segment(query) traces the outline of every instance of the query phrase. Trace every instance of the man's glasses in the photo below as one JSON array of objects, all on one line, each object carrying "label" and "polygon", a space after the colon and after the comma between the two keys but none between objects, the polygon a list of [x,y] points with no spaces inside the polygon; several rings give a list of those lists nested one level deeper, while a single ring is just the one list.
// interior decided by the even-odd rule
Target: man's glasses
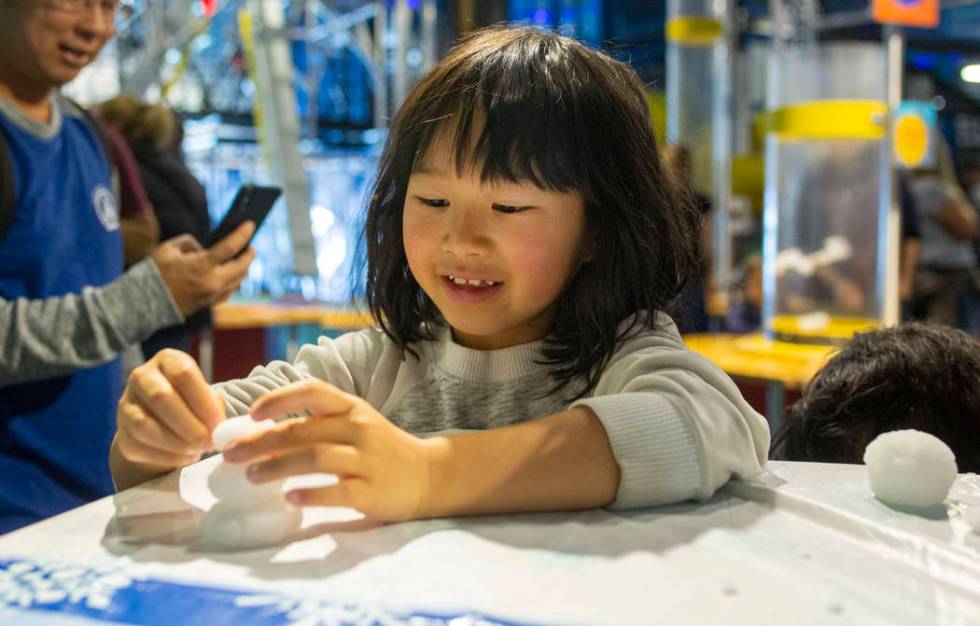
[{"label": "man's glasses", "polygon": [[98,4],[102,10],[103,14],[114,16],[118,11],[120,7],[120,0],[46,0],[46,4],[50,7],[66,12],[75,13],[79,13],[92,8]]}]

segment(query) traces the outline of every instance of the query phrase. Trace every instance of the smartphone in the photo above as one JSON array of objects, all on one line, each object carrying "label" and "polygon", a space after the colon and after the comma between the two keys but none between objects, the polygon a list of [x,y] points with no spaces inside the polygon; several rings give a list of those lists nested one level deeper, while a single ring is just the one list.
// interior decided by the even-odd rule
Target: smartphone
[{"label": "smartphone", "polygon": [[[237,193],[231,206],[218,225],[208,235],[207,247],[210,247],[228,235],[244,222],[249,220],[255,223],[257,231],[282,192],[282,188],[269,186],[260,186],[248,184],[242,186]],[[243,253],[247,247],[246,245],[238,254]]]}]

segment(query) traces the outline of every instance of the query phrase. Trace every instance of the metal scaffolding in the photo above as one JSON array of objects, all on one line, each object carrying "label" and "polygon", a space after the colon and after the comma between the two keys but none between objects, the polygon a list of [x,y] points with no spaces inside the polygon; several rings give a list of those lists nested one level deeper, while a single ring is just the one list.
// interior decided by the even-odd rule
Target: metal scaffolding
[{"label": "metal scaffolding", "polygon": [[[384,129],[416,80],[434,64],[436,55],[436,0],[405,0],[368,2],[319,0],[236,0],[218,4],[217,12],[208,16],[196,0],[137,0],[127,5],[119,23],[118,50],[121,89],[148,100],[163,99],[181,106],[180,93],[200,93],[200,111],[227,114],[255,113],[255,128],[265,156],[270,180],[283,186],[288,209],[294,274],[316,275],[316,253],[310,227],[310,189],[303,163],[303,140],[319,138],[322,108],[350,112],[364,108],[364,118],[346,119],[346,127]],[[367,89],[360,93],[329,68],[338,59],[343,64],[358,63],[367,78]]]}]

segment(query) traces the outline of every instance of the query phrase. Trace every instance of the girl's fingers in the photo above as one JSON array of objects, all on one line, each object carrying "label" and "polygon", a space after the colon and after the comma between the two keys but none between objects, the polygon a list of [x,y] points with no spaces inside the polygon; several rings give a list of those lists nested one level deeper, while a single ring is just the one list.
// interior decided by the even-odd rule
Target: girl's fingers
[{"label": "girl's fingers", "polygon": [[251,409],[252,416],[256,419],[275,418],[287,414],[308,412],[312,415],[326,416],[346,413],[354,406],[356,398],[321,380],[309,379],[276,390],[267,394],[254,403]]},{"label": "girl's fingers", "polygon": [[361,475],[363,465],[358,450],[351,446],[339,444],[321,444],[299,450],[250,466],[247,473],[249,480],[260,483],[287,478],[291,476],[319,473],[333,474],[342,477]]},{"label": "girl's fingers", "polygon": [[280,423],[271,429],[241,438],[223,451],[224,457],[228,462],[243,462],[259,460],[275,455],[281,455],[326,443],[353,444],[355,432],[349,420],[317,417],[304,417],[290,419]]},{"label": "girl's fingers", "polygon": [[159,361],[160,371],[177,391],[192,414],[197,417],[199,421],[203,421],[209,432],[225,418],[224,408],[211,388],[194,359],[186,353],[175,351],[166,351]]},{"label": "girl's fingers", "polygon": [[120,429],[117,434],[117,445],[120,452],[125,458],[133,462],[148,465],[153,465],[168,468],[182,467],[198,460],[199,454],[183,455],[164,451],[145,444],[135,439],[125,430]]},{"label": "girl's fingers", "polygon": [[368,484],[363,478],[347,478],[334,485],[325,487],[290,490],[286,495],[287,500],[295,505],[306,506],[348,507],[363,511],[366,503]]},{"label": "girl's fingers", "polygon": [[182,456],[194,453],[196,449],[175,433],[147,414],[135,404],[127,403],[120,407],[119,412],[120,430],[125,431],[128,437],[138,443],[166,452]]},{"label": "girl's fingers", "polygon": [[169,428],[188,444],[203,450],[209,445],[209,430],[201,420],[197,418],[161,371],[151,368],[141,373],[138,379],[138,384],[134,385],[132,390],[136,400],[141,404],[146,412],[154,416],[157,420],[167,424]]}]

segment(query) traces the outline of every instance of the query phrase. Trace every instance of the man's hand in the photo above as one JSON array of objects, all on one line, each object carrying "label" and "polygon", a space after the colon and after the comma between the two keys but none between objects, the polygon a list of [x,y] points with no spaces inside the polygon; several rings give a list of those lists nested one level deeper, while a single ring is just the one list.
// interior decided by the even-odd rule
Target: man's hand
[{"label": "man's hand", "polygon": [[290,502],[301,505],[353,507],[370,518],[381,521],[400,521],[429,516],[426,505],[431,492],[432,445],[398,428],[362,399],[343,392],[323,381],[307,380],[273,391],[256,401],[251,410],[254,419],[274,418],[293,413],[309,412],[310,416],[285,420],[272,429],[243,438],[223,452],[226,462],[249,462],[248,478],[258,483],[311,473],[336,474],[340,482],[334,486],[293,490],[286,495]]},{"label": "man's hand", "polygon": [[250,248],[237,258],[236,254],[246,246],[255,229],[254,223],[248,221],[207,250],[201,249],[199,245],[188,245],[189,238],[185,236],[176,237],[161,244],[152,255],[161,275],[178,307],[185,316],[205,307],[225,300],[233,294],[247,275],[248,267],[255,255],[254,250]]},{"label": "man's hand", "polygon": [[118,406],[117,415],[117,434],[113,446],[124,460],[152,474],[160,474],[197,461],[203,452],[211,448],[211,431],[225,418],[221,402],[205,380],[193,357],[179,351],[167,349],[159,352],[150,360],[133,371]]}]

